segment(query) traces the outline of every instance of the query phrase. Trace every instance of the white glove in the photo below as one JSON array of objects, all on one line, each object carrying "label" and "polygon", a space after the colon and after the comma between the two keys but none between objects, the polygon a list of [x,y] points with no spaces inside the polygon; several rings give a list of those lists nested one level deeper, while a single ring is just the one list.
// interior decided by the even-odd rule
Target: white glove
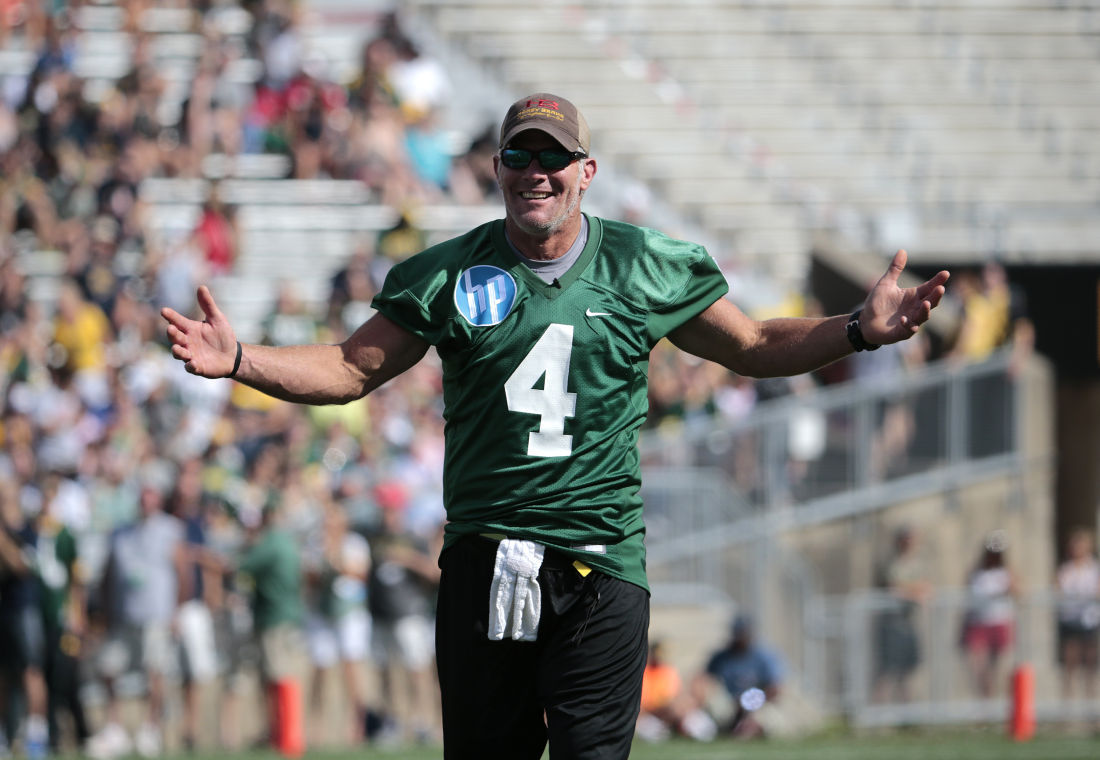
[{"label": "white glove", "polygon": [[536,641],[541,611],[541,589],[538,583],[538,574],[543,561],[545,546],[530,541],[505,539],[500,542],[496,555],[493,579],[490,590],[488,638],[492,640],[503,640],[506,634],[515,641]]}]

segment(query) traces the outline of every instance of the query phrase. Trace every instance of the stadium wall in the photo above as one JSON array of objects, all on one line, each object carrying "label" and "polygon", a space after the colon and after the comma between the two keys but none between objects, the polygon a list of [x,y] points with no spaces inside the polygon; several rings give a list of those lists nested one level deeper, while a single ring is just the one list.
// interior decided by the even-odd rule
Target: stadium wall
[{"label": "stadium wall", "polygon": [[[1020,578],[1024,596],[1051,589],[1055,565],[1055,482],[1057,462],[1053,420],[1054,386],[1051,365],[1036,356],[1021,375],[1021,423],[1017,431],[1021,466],[1009,472],[962,484],[943,483],[934,494],[801,529],[781,532],[763,564],[755,560],[758,542],[730,547],[723,563],[728,599],[696,604],[654,602],[650,637],[664,640],[669,658],[689,678],[705,664],[708,654],[725,642],[733,609],[746,603],[739,592],[754,585],[744,574],[765,573],[765,610],[757,610],[762,640],[781,652],[789,668],[790,715],[785,715],[784,726],[794,733],[815,728],[826,715],[842,710],[846,675],[844,630],[821,630],[811,608],[822,599],[858,595],[875,586],[877,566],[884,558],[896,529],[903,525],[915,527],[920,535],[922,554],[938,596],[958,599],[987,533],[1003,529],[1009,544],[1008,561]],[[1036,661],[1039,683],[1056,683],[1055,661],[1045,656]],[[790,577],[794,565],[810,576],[811,592],[800,594]],[[1047,652],[1053,645],[1045,634],[1026,644]],[[926,658],[956,658],[959,652],[928,650]]]}]

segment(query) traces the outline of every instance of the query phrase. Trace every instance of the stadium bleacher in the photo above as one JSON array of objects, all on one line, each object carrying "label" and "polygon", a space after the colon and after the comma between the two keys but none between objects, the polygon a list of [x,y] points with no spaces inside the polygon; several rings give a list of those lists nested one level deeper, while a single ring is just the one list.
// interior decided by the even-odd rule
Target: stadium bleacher
[{"label": "stadium bleacher", "polygon": [[788,228],[788,234],[739,235],[732,254],[795,284],[815,232],[835,233],[846,246],[878,251],[902,242],[890,233],[901,216],[913,259],[972,260],[992,253],[1014,261],[1053,256],[1072,260],[1094,256],[1098,223],[1094,210],[1100,188],[1100,77],[1095,63],[1097,8],[1093,2],[1040,5],[1029,2],[835,2],[673,3],[660,0],[641,2],[548,3],[522,7],[495,1],[418,0],[410,5],[432,20],[440,35],[486,64],[514,91],[556,87],[582,104],[592,124],[599,152],[651,182],[657,192],[722,238],[736,230]]},{"label": "stadium bleacher", "polygon": [[[545,4],[534,6],[455,0],[416,0],[400,8],[438,41],[471,60],[498,83],[502,99],[520,90],[558,89],[582,105],[593,127],[598,154],[615,170],[641,181],[688,222],[699,226],[729,268],[779,282],[779,290],[796,291],[804,285],[808,253],[823,233],[846,247],[879,253],[904,243],[915,260],[966,261],[992,254],[1016,261],[1042,256],[1081,261],[1094,255],[1100,190],[1100,100],[1100,75],[1092,61],[1096,23],[1088,2],[1050,11],[1022,3],[948,3],[822,2],[727,4],[696,2]],[[389,4],[318,0],[303,6],[304,54],[322,54],[332,78],[346,83],[355,76],[362,47]],[[158,9],[141,20],[155,60],[167,83],[160,107],[166,119],[178,113],[202,47],[195,16],[182,9]],[[83,31],[75,65],[90,86],[124,75],[133,46],[117,6],[106,3],[82,7],[76,21]],[[276,180],[287,175],[284,156],[212,156],[203,161],[206,178]],[[153,222],[169,233],[192,214],[157,191],[142,194],[158,205]],[[244,236],[242,267],[271,272],[270,238]],[[252,19],[230,4],[216,18],[218,30],[232,38],[247,33]],[[439,234],[458,232],[488,212],[451,209]],[[368,211],[351,228],[377,230],[395,211]],[[242,56],[233,62],[239,82],[256,79],[259,63]],[[294,195],[299,190],[256,187],[231,202],[248,205],[259,199],[250,192]],[[485,122],[468,120],[458,126],[457,145]],[[2,59],[8,68],[28,65],[15,48]],[[246,220],[270,218],[269,208],[243,214]],[[312,218],[336,220],[341,212],[329,210]],[[279,216],[284,231],[298,216]],[[246,264],[255,249],[262,264]]]}]

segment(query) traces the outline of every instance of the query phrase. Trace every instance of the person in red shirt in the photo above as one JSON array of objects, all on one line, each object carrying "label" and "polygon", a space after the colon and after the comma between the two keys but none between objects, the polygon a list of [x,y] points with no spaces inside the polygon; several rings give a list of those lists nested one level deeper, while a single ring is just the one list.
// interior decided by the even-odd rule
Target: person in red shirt
[{"label": "person in red shirt", "polygon": [[193,233],[194,240],[202,251],[211,275],[222,275],[232,271],[237,253],[237,234],[231,215],[227,213],[220,200],[215,189],[208,200],[204,203],[199,221]]}]

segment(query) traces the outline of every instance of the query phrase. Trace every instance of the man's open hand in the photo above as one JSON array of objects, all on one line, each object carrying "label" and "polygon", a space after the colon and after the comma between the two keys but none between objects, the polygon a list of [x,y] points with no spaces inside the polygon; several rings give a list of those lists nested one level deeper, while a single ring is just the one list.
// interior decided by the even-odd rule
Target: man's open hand
[{"label": "man's open hand", "polygon": [[172,344],[171,350],[174,357],[184,362],[187,372],[209,378],[227,377],[233,370],[236,356],[237,342],[233,328],[215,302],[206,285],[198,287],[197,301],[205,316],[205,320],[201,322],[185,317],[169,307],[162,308],[161,315],[168,322],[167,335]]},{"label": "man's open hand", "polygon": [[904,340],[914,335],[922,324],[928,320],[931,312],[939,303],[945,291],[945,285],[950,275],[946,270],[941,271],[919,286],[903,289],[898,286],[898,279],[907,262],[906,250],[899,250],[895,255],[888,269],[868,294],[860,321],[863,336],[866,341],[876,344],[887,344]]}]

